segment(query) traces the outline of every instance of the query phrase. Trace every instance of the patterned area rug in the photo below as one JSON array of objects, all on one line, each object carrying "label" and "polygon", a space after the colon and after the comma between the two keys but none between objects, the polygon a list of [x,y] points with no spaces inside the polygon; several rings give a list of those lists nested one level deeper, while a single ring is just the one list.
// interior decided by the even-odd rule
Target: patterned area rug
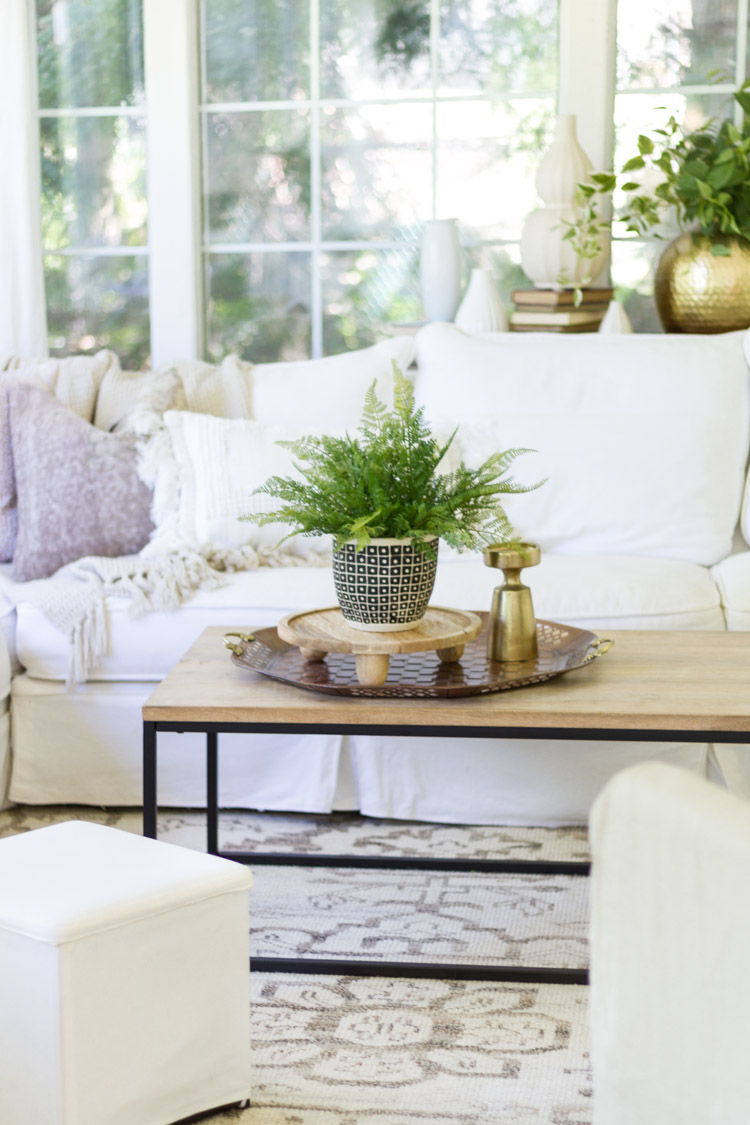
[{"label": "patterned area rug", "polygon": [[[212,1125],[475,1125],[505,1121],[522,1125],[591,1125],[592,1097],[586,1030],[586,989],[582,987],[257,973],[252,976],[253,1098],[250,1108],[225,1110],[204,1119]],[[585,881],[578,878],[257,867],[251,902],[250,949],[263,955],[483,962],[503,961],[578,967],[586,963]],[[587,859],[586,829],[486,828],[375,821],[348,814],[325,817],[231,812],[221,817],[221,846],[227,850],[254,850],[452,855],[488,858]],[[139,833],[140,817],[134,810],[26,806],[0,813],[0,837],[70,818],[89,819]],[[169,812],[160,817],[160,838],[189,847],[204,848],[203,817],[196,812]]]}]

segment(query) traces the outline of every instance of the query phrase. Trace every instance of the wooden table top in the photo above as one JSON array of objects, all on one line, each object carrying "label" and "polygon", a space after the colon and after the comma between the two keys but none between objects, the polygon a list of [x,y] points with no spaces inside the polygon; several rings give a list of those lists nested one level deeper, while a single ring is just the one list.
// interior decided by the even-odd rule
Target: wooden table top
[{"label": "wooden table top", "polygon": [[145,721],[327,724],[361,726],[479,727],[484,728],[543,728],[635,730],[748,732],[750,736],[750,632],[652,631],[605,631],[616,643],[608,653],[588,665],[538,685],[485,695],[448,699],[397,699],[351,698],[320,694],[277,682],[233,665],[221,637],[237,625],[208,628],[147,700],[142,712]]}]

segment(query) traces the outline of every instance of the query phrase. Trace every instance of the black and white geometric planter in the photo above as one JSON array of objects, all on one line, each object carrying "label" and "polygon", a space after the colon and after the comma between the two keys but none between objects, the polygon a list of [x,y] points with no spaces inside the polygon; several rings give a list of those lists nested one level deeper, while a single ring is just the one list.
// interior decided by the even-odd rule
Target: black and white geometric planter
[{"label": "black and white geometric planter", "polygon": [[435,581],[437,558],[425,552],[415,552],[411,540],[371,539],[369,545],[358,552],[353,541],[333,553],[333,574],[336,593],[344,618],[352,627],[364,630],[386,632],[406,630],[416,626],[426,611]]}]

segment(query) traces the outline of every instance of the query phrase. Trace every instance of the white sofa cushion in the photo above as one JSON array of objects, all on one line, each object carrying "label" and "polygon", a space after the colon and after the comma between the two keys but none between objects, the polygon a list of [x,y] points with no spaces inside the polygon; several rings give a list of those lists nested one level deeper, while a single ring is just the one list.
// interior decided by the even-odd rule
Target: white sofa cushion
[{"label": "white sofa cushion", "polygon": [[355,429],[360,421],[366,390],[375,381],[380,398],[391,404],[393,384],[392,364],[395,360],[404,373],[415,356],[415,343],[411,337],[396,337],[381,342],[369,348],[314,360],[254,365],[252,375],[252,417],[261,422],[288,426],[306,434],[319,434]]},{"label": "white sofa cushion", "polygon": [[727,628],[734,631],[750,631],[750,551],[745,551],[728,557],[712,568],[711,574],[718,588],[725,616]]},{"label": "white sofa cushion", "polygon": [[750,385],[741,332],[712,336],[551,336],[543,334],[497,334],[471,338],[450,325],[433,324],[418,333],[417,397],[434,427],[460,426],[458,451],[470,464],[501,448],[528,447],[539,451],[516,462],[513,473],[528,484],[548,475],[550,481],[536,492],[507,499],[506,510],[521,534],[550,550],[566,554],[623,553],[682,560],[710,566],[728,554],[739,512],[750,433]]},{"label": "white sofa cushion", "polygon": [[[722,629],[724,625],[718,594],[707,570],[687,563],[643,558],[546,556],[538,567],[526,572],[537,616],[592,628]],[[219,589],[202,590],[176,611],[132,617],[123,599],[109,599],[110,645],[108,656],[90,673],[89,680],[160,681],[205,627],[222,623],[227,629],[272,626],[286,613],[300,608],[336,604],[331,568],[264,568],[232,575]],[[65,681],[70,656],[65,638],[29,603],[18,604],[17,647],[20,662],[35,678]],[[471,562],[440,561],[432,603],[488,611],[493,589],[501,580],[501,573],[487,568],[474,556]]]},{"label": "white sofa cushion", "polygon": [[[222,419],[203,414],[168,411],[164,416],[177,469],[178,504],[176,529],[181,543],[196,549],[210,543],[229,550],[250,546],[256,549],[273,550],[290,531],[289,525],[278,522],[263,526],[239,519],[243,514],[271,512],[279,502],[264,494],[254,495],[254,491],[273,475],[298,477],[291,451],[277,443],[301,437],[301,432],[248,419]],[[283,544],[285,551],[307,559],[330,550],[331,537],[306,537],[297,534]],[[158,542],[158,530],[153,541]]]}]

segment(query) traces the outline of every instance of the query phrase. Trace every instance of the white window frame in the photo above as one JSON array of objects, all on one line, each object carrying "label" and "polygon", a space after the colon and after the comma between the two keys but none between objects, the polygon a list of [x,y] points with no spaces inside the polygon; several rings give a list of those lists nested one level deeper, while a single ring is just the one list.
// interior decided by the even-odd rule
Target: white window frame
[{"label": "white window frame", "polygon": [[148,197],[148,220],[150,264],[149,286],[152,364],[155,368],[179,358],[200,358],[203,354],[204,327],[201,246],[200,138],[198,112],[198,0],[143,0],[144,36],[144,70],[147,111]]}]

